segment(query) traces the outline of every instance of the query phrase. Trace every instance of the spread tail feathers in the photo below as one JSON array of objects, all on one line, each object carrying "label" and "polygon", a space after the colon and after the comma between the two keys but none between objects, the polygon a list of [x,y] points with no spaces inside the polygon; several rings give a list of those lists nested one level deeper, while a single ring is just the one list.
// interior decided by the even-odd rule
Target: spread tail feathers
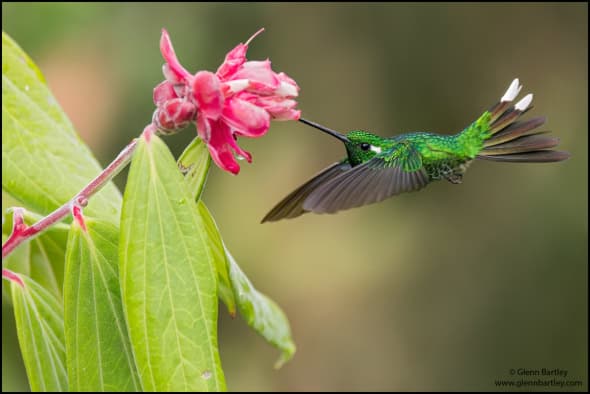
[{"label": "spread tail feathers", "polygon": [[541,135],[548,132],[538,130],[546,121],[545,117],[538,117],[528,120],[518,120],[522,115],[532,108],[531,104],[533,99],[533,94],[528,94],[514,105],[511,104],[516,98],[522,87],[515,78],[499,102],[488,111],[490,116],[488,133],[489,137],[484,140],[482,149],[475,158],[489,160],[511,162],[548,162],[561,161],[569,158],[570,154],[566,152],[550,150],[559,144],[558,138]]}]

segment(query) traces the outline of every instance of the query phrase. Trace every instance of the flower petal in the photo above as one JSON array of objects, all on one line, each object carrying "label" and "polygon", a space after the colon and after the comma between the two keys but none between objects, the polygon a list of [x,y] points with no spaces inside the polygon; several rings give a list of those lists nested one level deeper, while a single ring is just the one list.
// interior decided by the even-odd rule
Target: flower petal
[{"label": "flower petal", "polygon": [[240,43],[226,55],[224,62],[220,66],[217,71],[216,74],[222,81],[226,81],[232,78],[235,73],[241,65],[242,66],[246,60],[246,55],[248,48],[249,43],[258,35],[264,31],[264,28],[261,28],[248,39],[245,44]]},{"label": "flower petal", "polygon": [[299,120],[301,114],[301,110],[288,109],[290,110],[286,110],[272,114],[273,120],[281,121],[292,120]]},{"label": "flower petal", "polygon": [[287,97],[294,97],[298,96],[298,87],[293,85],[286,82],[281,82],[279,86],[274,93],[278,96]]},{"label": "flower petal", "polygon": [[224,61],[217,70],[216,75],[223,81],[230,79],[232,77],[242,64],[244,64],[246,60],[246,53],[248,49],[248,46],[243,44],[239,44],[227,54]]},{"label": "flower petal", "polygon": [[299,89],[299,88],[296,82],[296,81],[291,78],[286,74],[284,72],[280,72],[277,76],[281,82],[285,82],[295,86],[297,89],[298,91]]},{"label": "flower petal", "polygon": [[252,155],[248,152],[242,149],[237,143],[237,136],[233,135],[234,138],[230,139],[228,143],[238,156],[245,159],[250,163],[252,162]]},{"label": "flower petal", "polygon": [[221,113],[224,103],[224,97],[221,92],[219,78],[211,72],[207,71],[199,71],[194,77],[191,83],[191,85],[193,92],[193,96],[196,101],[199,108],[199,111],[209,118],[217,119]]},{"label": "flower petal", "polygon": [[227,122],[229,126],[239,134],[250,137],[258,137],[264,134],[270,126],[270,117],[267,111],[259,107],[254,104],[234,96],[226,101],[222,114],[223,120]]},{"label": "flower petal", "polygon": [[211,137],[207,145],[209,151],[214,162],[222,169],[230,172],[238,175],[240,168],[232,152],[230,142],[235,143],[230,129],[227,124],[220,120],[211,123]]},{"label": "flower petal", "polygon": [[268,59],[264,61],[249,61],[243,64],[243,66],[233,75],[232,79],[247,79],[251,83],[247,90],[261,94],[271,94],[280,86],[281,82],[276,74],[271,70],[271,63]]},{"label": "flower petal", "polygon": [[269,112],[269,113],[274,120],[298,120],[300,115],[300,111],[296,110],[297,102],[291,99],[286,99],[279,97],[260,97],[257,104]]},{"label": "flower petal", "polygon": [[200,138],[206,143],[208,143],[211,137],[211,123],[209,119],[201,112],[197,112],[197,119],[196,124],[197,128],[197,132]]},{"label": "flower petal", "polygon": [[273,120],[298,120],[300,116],[300,111],[295,109],[297,102],[295,100],[277,96],[261,96],[247,92],[242,92],[237,97],[242,100],[247,101],[267,111]]},{"label": "flower petal", "polygon": [[296,82],[291,78],[287,75],[282,72],[277,75],[281,83],[275,94],[280,95],[286,97],[294,97],[298,96],[298,93],[300,89]]},{"label": "flower petal", "polygon": [[168,81],[163,81],[154,88],[153,93],[153,100],[155,105],[158,106],[162,105],[166,101],[179,97],[178,96],[174,88],[174,84]]},{"label": "flower petal", "polygon": [[211,145],[207,145],[211,157],[218,167],[225,171],[231,172],[232,174],[236,175],[240,172],[240,167],[233,155],[229,147],[224,146],[220,149],[216,149]]},{"label": "flower petal", "polygon": [[166,78],[173,83],[177,83],[188,80],[190,79],[191,75],[179,62],[175,54],[168,32],[163,28],[160,43],[160,49],[163,57],[166,62],[163,71]]}]

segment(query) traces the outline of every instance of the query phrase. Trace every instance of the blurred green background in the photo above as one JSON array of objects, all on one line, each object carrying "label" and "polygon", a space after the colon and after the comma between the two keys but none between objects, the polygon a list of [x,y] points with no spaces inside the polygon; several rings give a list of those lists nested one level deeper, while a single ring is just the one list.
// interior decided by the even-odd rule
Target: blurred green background
[{"label": "blurred green background", "polygon": [[[251,44],[248,56],[251,60],[271,58],[275,70],[288,73],[301,85],[300,106],[304,116],[338,130],[365,129],[384,136],[415,130],[453,133],[463,128],[499,99],[513,78],[520,78],[526,92],[535,92],[533,116],[548,115],[547,126],[573,156],[567,162],[541,165],[475,162],[460,186],[438,181],[419,193],[402,195],[378,204],[333,215],[306,215],[295,220],[259,225],[264,214],[295,186],[345,154],[341,144],[297,122],[275,122],[265,138],[239,141],[255,158],[236,178],[215,168],[210,174],[204,198],[212,211],[230,250],[257,287],[277,301],[289,316],[298,350],[294,360],[277,372],[271,367],[279,354],[237,319],[232,321],[223,310],[220,315],[220,348],[230,390],[497,390],[495,379],[509,378],[510,368],[558,368],[568,370],[568,379],[584,381],[580,390],[587,390],[588,350],[588,8],[587,4],[426,5],[330,3],[174,4],[2,4],[2,27],[34,58],[75,127],[103,164],[107,163],[152,119],[152,88],[163,79],[158,42],[162,26],[168,29],[181,61],[189,70],[216,69],[228,50],[263,26],[267,30]],[[15,337],[12,309],[3,304],[2,337],[2,391],[28,389]],[[193,128],[166,140],[176,156],[195,135]],[[120,174],[116,183],[122,188],[126,177]]]}]

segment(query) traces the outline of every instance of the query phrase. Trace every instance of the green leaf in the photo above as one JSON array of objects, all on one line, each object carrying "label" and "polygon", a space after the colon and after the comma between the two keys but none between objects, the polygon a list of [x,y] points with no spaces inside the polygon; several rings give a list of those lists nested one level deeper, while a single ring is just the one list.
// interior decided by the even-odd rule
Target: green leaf
[{"label": "green leaf", "polygon": [[216,274],[209,248],[205,241],[203,229],[199,225],[193,203],[184,181],[168,148],[156,135],[147,138],[145,134],[140,138],[131,166],[123,202],[119,251],[123,303],[136,363],[145,391],[213,391],[226,389],[217,344],[217,313]]},{"label": "green leaf", "polygon": [[206,206],[200,200],[200,199],[209,170],[211,161],[209,153],[205,145],[200,138],[196,137],[186,148],[178,160],[178,166],[180,170],[185,176],[185,181],[192,200],[197,200],[199,225],[204,228],[205,243],[209,245],[218,276],[218,294],[220,298],[226,306],[231,316],[234,317],[236,313],[236,306],[232,288],[229,279],[225,256],[223,249],[223,244],[215,223]]},{"label": "green leaf", "polygon": [[[40,72],[33,62],[11,38],[3,32],[2,37],[2,189],[23,203],[25,207],[41,214],[47,214],[68,201],[96,176],[100,173],[101,167],[89,150],[76,134],[71,123],[49,90]],[[103,218],[115,223],[118,221],[121,198],[120,194],[113,184],[109,183],[103,190],[93,197],[84,212],[88,215]]]},{"label": "green leaf", "polygon": [[63,313],[62,305],[55,297],[44,288],[25,275],[19,275],[23,282],[23,286],[14,282],[11,284],[18,338],[29,381],[32,391],[67,391],[68,387],[65,360]]},{"label": "green leaf", "polygon": [[67,241],[67,232],[62,227],[54,226],[39,236],[30,241],[31,246],[30,261],[30,274],[31,278],[55,295],[61,300],[63,287],[66,245]]},{"label": "green leaf", "polygon": [[247,324],[251,327],[271,344],[279,349],[282,353],[280,358],[275,364],[275,368],[279,368],[293,357],[296,349],[295,345],[291,337],[291,331],[287,317],[277,304],[265,295],[257,291],[238,265],[226,247],[225,252],[227,257],[229,268],[229,275],[240,315],[246,320]]},{"label": "green leaf", "polygon": [[179,158],[178,165],[185,177],[186,183],[193,200],[197,200],[197,212],[205,231],[207,242],[210,248],[218,275],[218,293],[231,315],[235,317],[236,301],[240,313],[247,323],[251,327],[274,346],[281,350],[282,355],[274,367],[278,368],[292,357],[295,351],[295,346],[291,338],[290,326],[285,315],[278,305],[266,296],[255,289],[225,247],[215,222],[207,207],[200,198],[206,179],[210,163],[210,157],[205,145],[199,138],[195,138]]},{"label": "green leaf", "polygon": [[185,180],[187,183],[187,187],[192,196],[193,200],[199,200],[206,181],[210,166],[211,159],[206,146],[199,137],[196,137],[187,147],[178,159],[178,166],[183,174],[185,174]]},{"label": "green leaf", "polygon": [[233,289],[230,281],[228,268],[222,240],[214,220],[205,204],[200,199],[197,203],[198,216],[200,219],[200,225],[205,229],[206,242],[210,248],[212,257],[216,268],[218,281],[218,296],[226,306],[230,315],[235,318],[236,312],[236,303]]},{"label": "green leaf", "polygon": [[66,274],[64,290],[65,310],[65,324],[67,359],[67,367],[71,391],[140,391],[141,387],[136,371],[121,302],[118,267],[118,228],[107,222],[85,219],[86,232],[75,220],[71,226],[66,257]]}]

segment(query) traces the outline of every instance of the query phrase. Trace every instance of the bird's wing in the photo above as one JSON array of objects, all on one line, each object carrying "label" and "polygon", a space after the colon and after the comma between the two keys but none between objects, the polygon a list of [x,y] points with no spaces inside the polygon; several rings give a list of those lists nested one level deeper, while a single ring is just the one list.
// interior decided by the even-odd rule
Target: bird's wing
[{"label": "bird's wing", "polygon": [[316,213],[332,213],[342,210],[382,201],[387,198],[401,193],[419,190],[428,184],[429,178],[423,167],[421,155],[410,142],[402,142],[390,149],[377,155],[368,161],[353,168],[325,182],[310,193],[303,203],[304,210]]},{"label": "bird's wing", "polygon": [[306,212],[302,207],[305,200],[313,191],[324,183],[350,169],[351,167],[347,160],[334,163],[317,174],[288,195],[282,200],[270,211],[266,215],[262,220],[261,223],[269,221],[276,221],[285,218],[293,218],[301,215]]}]

